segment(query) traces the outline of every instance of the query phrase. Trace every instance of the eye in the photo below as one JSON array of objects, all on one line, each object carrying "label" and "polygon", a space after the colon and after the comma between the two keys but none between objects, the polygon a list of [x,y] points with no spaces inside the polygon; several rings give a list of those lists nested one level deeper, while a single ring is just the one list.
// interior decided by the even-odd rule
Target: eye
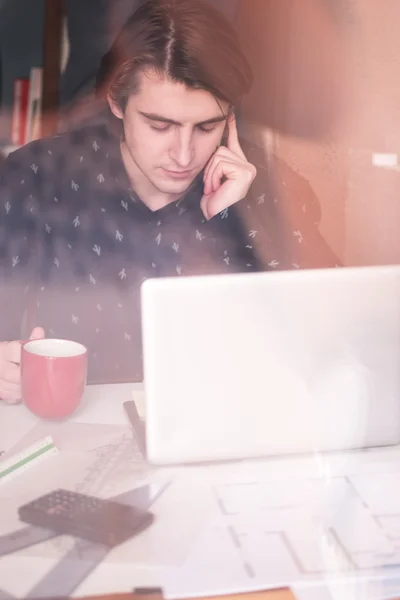
[{"label": "eye", "polygon": [[212,133],[214,130],[215,132],[216,126],[214,125],[199,125],[198,128],[202,133]]},{"label": "eye", "polygon": [[161,132],[165,132],[169,130],[171,126],[172,125],[167,124],[165,125],[159,125],[161,126],[154,125],[150,125],[150,128],[154,130],[155,131]]}]

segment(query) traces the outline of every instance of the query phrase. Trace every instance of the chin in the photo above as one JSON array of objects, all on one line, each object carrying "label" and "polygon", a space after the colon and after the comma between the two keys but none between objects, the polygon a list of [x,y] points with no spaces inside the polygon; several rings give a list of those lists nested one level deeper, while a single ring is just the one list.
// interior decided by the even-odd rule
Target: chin
[{"label": "chin", "polygon": [[157,183],[156,187],[158,188],[161,193],[170,194],[182,194],[188,190],[193,183],[193,179],[189,179],[191,180],[186,180],[173,182],[164,180]]},{"label": "chin", "polygon": [[186,192],[190,187],[192,182],[186,182],[185,184],[166,186],[164,188],[164,193],[175,194],[182,194]]}]

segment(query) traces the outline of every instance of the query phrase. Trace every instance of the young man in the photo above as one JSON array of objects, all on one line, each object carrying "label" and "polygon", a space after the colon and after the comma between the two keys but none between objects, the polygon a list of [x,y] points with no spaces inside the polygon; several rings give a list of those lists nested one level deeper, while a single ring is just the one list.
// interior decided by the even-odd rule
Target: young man
[{"label": "young man", "polygon": [[[0,264],[2,269],[1,290],[3,339],[20,339],[23,320],[30,331],[40,324],[48,336],[73,338],[89,347],[89,381],[141,380],[140,291],[142,280],[151,277],[240,272],[304,266],[288,255],[279,218],[279,205],[266,178],[256,186],[254,200],[249,191],[257,171],[244,152],[237,134],[234,111],[251,86],[251,74],[231,26],[217,10],[197,0],[149,0],[129,20],[103,64],[99,79],[99,93],[105,97],[110,113],[109,123],[33,143],[10,156],[1,172]],[[19,343],[13,342],[0,346],[0,397],[10,403],[19,399]],[[307,236],[320,240],[313,220],[302,206],[303,228],[290,234],[303,249],[307,246]],[[334,257],[327,252],[325,262],[334,265]],[[45,332],[36,328],[31,334],[38,338]]]}]

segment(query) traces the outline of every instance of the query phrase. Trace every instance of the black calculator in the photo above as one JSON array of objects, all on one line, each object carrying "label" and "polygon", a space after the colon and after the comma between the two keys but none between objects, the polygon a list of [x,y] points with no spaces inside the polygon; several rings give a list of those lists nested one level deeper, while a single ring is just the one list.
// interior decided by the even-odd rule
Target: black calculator
[{"label": "black calculator", "polygon": [[50,530],[56,533],[70,535],[90,541],[112,547],[122,543],[148,527],[153,522],[153,516],[150,512],[120,503],[113,500],[101,499],[91,496],[62,489],[58,489],[33,501],[19,508],[19,517],[23,522]]}]

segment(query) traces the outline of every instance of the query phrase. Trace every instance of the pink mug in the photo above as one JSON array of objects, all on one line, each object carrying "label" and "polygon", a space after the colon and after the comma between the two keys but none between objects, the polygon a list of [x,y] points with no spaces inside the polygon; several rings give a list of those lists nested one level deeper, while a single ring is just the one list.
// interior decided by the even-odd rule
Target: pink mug
[{"label": "pink mug", "polygon": [[77,409],[81,402],[86,384],[88,357],[87,349],[82,344],[72,341],[57,339],[41,339],[24,342],[22,346],[21,369],[21,378],[22,398],[27,407],[36,415],[45,419],[62,419],[68,417]]}]

